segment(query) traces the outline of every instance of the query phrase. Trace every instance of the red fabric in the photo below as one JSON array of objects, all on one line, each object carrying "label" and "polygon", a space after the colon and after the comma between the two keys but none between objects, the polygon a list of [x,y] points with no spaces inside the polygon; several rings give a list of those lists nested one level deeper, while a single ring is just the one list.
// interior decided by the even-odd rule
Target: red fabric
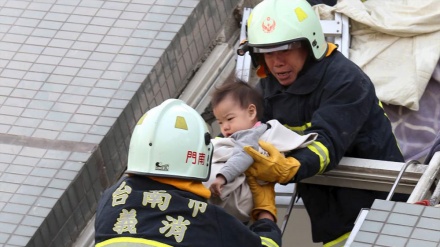
[{"label": "red fabric", "polygon": [[414,204],[424,205],[425,206],[430,206],[430,204],[429,200],[424,200],[416,202]]}]

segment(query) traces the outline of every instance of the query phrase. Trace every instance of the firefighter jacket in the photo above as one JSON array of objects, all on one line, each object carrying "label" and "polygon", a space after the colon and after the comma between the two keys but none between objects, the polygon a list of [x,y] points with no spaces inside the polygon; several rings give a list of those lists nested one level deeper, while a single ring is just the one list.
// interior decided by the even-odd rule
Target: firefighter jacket
[{"label": "firefighter jacket", "polygon": [[[366,74],[362,72],[360,68],[335,49],[320,61],[308,61],[294,83],[287,87],[281,86],[272,74],[260,80],[256,87],[263,93],[265,108],[264,121],[276,119],[287,127],[301,134],[318,133],[317,139],[306,148],[291,151],[288,155],[297,159],[301,165],[295,178],[298,182],[305,178],[328,171],[337,166],[343,156],[402,162],[403,157],[399,149],[389,121],[375,93],[374,86]],[[385,194],[372,191],[298,183],[298,192],[302,198],[311,220],[312,228],[312,234],[314,242],[329,242],[352,230],[355,220],[362,208],[369,208],[375,198],[386,198]]]},{"label": "firefighter jacket", "polygon": [[207,203],[205,198],[177,188],[171,185],[160,183],[144,176],[133,175],[133,176],[124,177],[103,193],[98,205],[95,224],[95,246],[117,246],[122,243],[126,246],[158,246],[162,247],[173,246],[203,247],[208,246],[216,247],[237,246],[244,247],[267,246],[276,247],[281,246],[281,234],[277,225],[272,221],[265,219],[257,221],[249,228],[219,207]]}]

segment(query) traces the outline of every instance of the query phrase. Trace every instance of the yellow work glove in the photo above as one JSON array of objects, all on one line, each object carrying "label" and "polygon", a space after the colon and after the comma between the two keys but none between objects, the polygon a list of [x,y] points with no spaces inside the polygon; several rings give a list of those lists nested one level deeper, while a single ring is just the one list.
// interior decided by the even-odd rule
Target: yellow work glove
[{"label": "yellow work glove", "polygon": [[283,184],[290,182],[296,174],[300,166],[299,161],[292,157],[286,157],[281,153],[271,144],[263,141],[259,141],[259,145],[268,153],[268,157],[249,146],[245,146],[244,149],[253,159],[254,161],[253,165],[245,172],[247,176],[252,176],[264,181],[271,182],[277,182]]},{"label": "yellow work glove", "polygon": [[247,181],[249,185],[250,189],[252,193],[254,206],[251,212],[251,216],[254,221],[258,220],[258,216],[261,211],[266,211],[272,214],[277,223],[277,209],[275,205],[275,194],[274,187],[275,183],[266,182],[265,181],[263,185],[258,183],[255,177],[247,177]]}]

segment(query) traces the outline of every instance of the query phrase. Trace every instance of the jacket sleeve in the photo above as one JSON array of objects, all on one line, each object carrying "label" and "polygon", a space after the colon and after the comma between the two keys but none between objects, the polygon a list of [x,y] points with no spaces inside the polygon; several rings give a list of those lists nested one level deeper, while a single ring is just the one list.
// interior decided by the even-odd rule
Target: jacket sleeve
[{"label": "jacket sleeve", "polygon": [[250,230],[254,232],[261,237],[262,246],[273,247],[277,247],[282,246],[282,239],[281,232],[276,223],[270,220],[266,219],[262,219],[255,222],[251,225]]},{"label": "jacket sleeve", "polygon": [[370,112],[377,102],[372,83],[367,76],[360,72],[353,70],[343,72],[325,79],[328,81],[317,96],[317,107],[314,111],[310,122],[311,126],[303,132],[306,134],[314,132],[319,134],[316,141],[304,149],[293,151],[290,155],[298,159],[301,165],[296,177],[297,181],[328,171],[336,167],[344,155],[349,152],[352,145],[362,129],[366,121],[371,117]]},{"label": "jacket sleeve", "polygon": [[281,246],[281,232],[276,223],[267,219],[262,219],[255,222],[249,227],[239,221],[234,217],[230,215],[220,208],[217,208],[216,213],[216,220],[219,226],[220,232],[218,232],[219,238],[223,241],[222,246],[258,247],[268,246],[269,247],[277,247]]},{"label": "jacket sleeve", "polygon": [[258,150],[258,141],[261,136],[267,129],[267,124],[261,124],[260,126],[245,130],[238,131],[231,136],[234,140],[234,149],[233,154],[225,163],[219,173],[226,177],[227,183],[233,182],[239,175],[243,173],[253,164],[253,160],[251,156],[246,153],[243,149],[244,146],[251,146]]}]

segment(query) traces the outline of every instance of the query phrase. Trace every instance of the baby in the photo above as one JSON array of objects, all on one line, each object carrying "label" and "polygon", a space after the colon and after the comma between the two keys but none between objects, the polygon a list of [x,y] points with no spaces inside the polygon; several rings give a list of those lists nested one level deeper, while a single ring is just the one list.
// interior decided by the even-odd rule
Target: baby
[{"label": "baby", "polygon": [[[226,138],[217,138],[212,140],[214,147],[213,163],[212,167],[210,180],[205,183],[213,195],[210,199],[211,203],[216,204],[222,207],[231,214],[235,216],[243,222],[249,221],[250,213],[253,205],[252,198],[244,173],[253,164],[253,159],[243,149],[244,146],[251,146],[257,150],[261,150],[258,145],[258,140],[263,140],[272,144],[281,152],[289,151],[297,148],[301,148],[306,146],[316,139],[317,134],[312,134],[301,136],[283,126],[276,120],[271,120],[266,123],[261,123],[259,120],[263,112],[263,99],[259,92],[248,84],[235,78],[231,78],[213,92],[211,100],[211,107],[218,123],[222,134]],[[275,217],[277,212],[271,212]],[[291,141],[287,144],[285,140]]]}]

